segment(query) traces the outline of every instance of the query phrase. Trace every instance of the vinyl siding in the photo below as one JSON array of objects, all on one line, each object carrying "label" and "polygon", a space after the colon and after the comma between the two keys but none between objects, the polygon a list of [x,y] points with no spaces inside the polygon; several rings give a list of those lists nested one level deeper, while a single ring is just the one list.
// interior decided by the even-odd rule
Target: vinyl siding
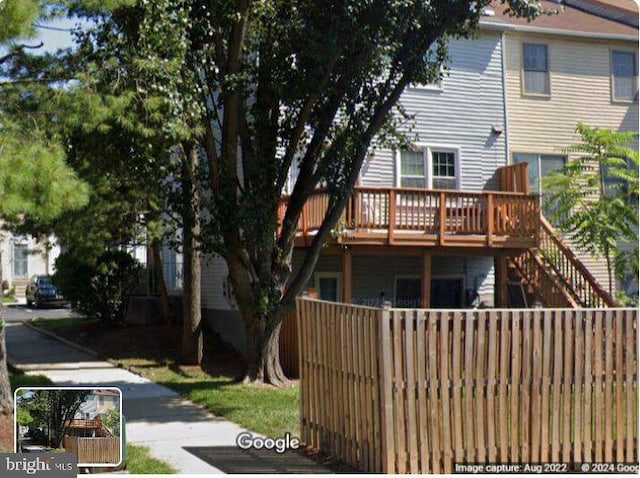
[{"label": "vinyl siding", "polygon": [[236,310],[229,303],[225,297],[223,291],[223,284],[227,277],[228,271],[225,261],[219,256],[213,255],[202,259],[201,268],[201,305],[203,309],[228,310]]},{"label": "vinyl siding", "polygon": [[[493,183],[486,185],[492,179],[497,168],[506,164],[505,135],[492,134],[492,125],[504,126],[504,118],[501,44],[500,35],[495,33],[485,33],[475,40],[451,40],[450,45],[450,58],[449,69],[442,80],[440,89],[426,88],[408,88],[399,100],[409,115],[415,115],[411,132],[405,131],[416,144],[450,146],[460,148],[460,188],[464,190],[480,190],[496,187]],[[366,162],[361,173],[361,185],[393,186],[397,182],[394,154],[390,149],[377,149]]]},{"label": "vinyl siding", "polygon": [[[638,58],[638,47],[629,42],[610,42],[568,39],[559,37],[527,34],[509,33],[506,40],[507,78],[507,104],[509,112],[509,128],[510,156],[514,153],[559,154],[566,147],[577,142],[579,138],[575,131],[577,123],[581,122],[589,125],[623,131],[638,131],[638,102],[622,103],[612,101],[610,67],[611,49],[634,49]],[[533,97],[522,95],[521,82],[522,42],[534,42],[548,45],[551,93],[549,98]],[[602,285],[607,286],[606,261],[602,258],[595,258],[573,247],[579,257]]]},{"label": "vinyl siding", "polygon": [[[415,256],[378,256],[368,255],[364,256],[356,255],[352,256],[352,303],[371,306],[380,306],[383,300],[394,300],[394,282],[396,276],[421,276],[421,253],[418,249]],[[493,289],[494,285],[493,258],[489,257],[442,257],[434,256],[432,260],[432,276],[460,276],[464,278],[464,289],[477,289],[481,299],[491,306],[493,303]],[[334,254],[320,256],[317,266],[306,287],[310,288],[314,287],[316,272],[337,272],[342,274],[342,256]],[[294,274],[298,271],[303,259],[303,251],[295,251],[293,258],[293,268]]]},{"label": "vinyl siding", "polygon": [[[507,82],[507,97],[509,113],[509,138],[511,152],[530,152],[544,154],[557,154],[565,147],[575,143],[578,139],[575,130],[577,123],[582,122],[594,126],[624,131],[638,131],[638,103],[614,103],[611,98],[610,56],[612,48],[634,49],[637,57],[638,50],[632,43],[618,42],[602,43],[584,40],[579,41],[548,36],[514,34],[506,36]],[[521,89],[522,42],[534,42],[547,44],[550,73],[551,95],[547,98],[524,96]]]}]

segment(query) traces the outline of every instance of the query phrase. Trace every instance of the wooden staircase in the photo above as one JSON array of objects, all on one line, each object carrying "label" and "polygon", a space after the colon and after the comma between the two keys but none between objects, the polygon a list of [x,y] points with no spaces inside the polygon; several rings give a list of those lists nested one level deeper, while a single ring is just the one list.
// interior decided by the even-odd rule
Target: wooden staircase
[{"label": "wooden staircase", "polygon": [[615,303],[612,297],[597,281],[545,218],[541,215],[540,228],[540,242],[537,248],[527,250],[518,256],[508,257],[508,275],[510,281],[520,283],[524,289],[529,306],[537,301],[546,307],[557,308],[577,308],[590,307],[597,308],[614,307]]}]

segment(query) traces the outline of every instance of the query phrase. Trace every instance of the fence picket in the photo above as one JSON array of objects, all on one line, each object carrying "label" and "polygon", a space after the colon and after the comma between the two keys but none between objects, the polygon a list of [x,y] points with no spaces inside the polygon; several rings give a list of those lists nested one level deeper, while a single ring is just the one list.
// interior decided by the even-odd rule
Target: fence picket
[{"label": "fence picket", "polygon": [[612,461],[630,463],[637,462],[637,310],[528,310],[454,311],[377,309],[299,298],[297,306],[301,409],[301,436],[308,446],[330,453],[338,459],[369,472],[416,473],[456,472],[453,463],[562,462],[572,463]]}]

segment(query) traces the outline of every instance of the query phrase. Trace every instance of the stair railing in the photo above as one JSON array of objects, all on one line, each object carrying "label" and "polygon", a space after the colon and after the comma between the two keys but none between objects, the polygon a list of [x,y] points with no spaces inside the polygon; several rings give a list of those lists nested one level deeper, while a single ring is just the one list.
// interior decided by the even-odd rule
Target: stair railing
[{"label": "stair railing", "polygon": [[578,302],[574,299],[558,276],[554,274],[547,268],[541,256],[530,249],[518,256],[508,258],[513,267],[514,266],[520,276],[524,281],[526,285],[530,286],[540,297],[546,307],[569,308],[579,308]]},{"label": "stair railing", "polygon": [[579,260],[571,249],[562,239],[545,217],[541,215],[540,228],[540,242],[539,249],[545,261],[566,286],[569,292],[581,307],[615,307],[615,302],[611,296],[597,281],[583,263]]}]

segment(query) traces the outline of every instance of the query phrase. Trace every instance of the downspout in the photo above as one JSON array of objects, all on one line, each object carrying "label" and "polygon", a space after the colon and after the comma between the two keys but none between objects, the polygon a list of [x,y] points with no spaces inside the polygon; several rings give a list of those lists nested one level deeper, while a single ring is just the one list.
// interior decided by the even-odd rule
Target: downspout
[{"label": "downspout", "polygon": [[507,74],[506,55],[505,34],[503,30],[500,37],[501,47],[502,79],[503,108],[504,114],[504,121],[505,155],[505,165],[510,164],[510,156],[509,129],[509,117],[507,93]]}]

